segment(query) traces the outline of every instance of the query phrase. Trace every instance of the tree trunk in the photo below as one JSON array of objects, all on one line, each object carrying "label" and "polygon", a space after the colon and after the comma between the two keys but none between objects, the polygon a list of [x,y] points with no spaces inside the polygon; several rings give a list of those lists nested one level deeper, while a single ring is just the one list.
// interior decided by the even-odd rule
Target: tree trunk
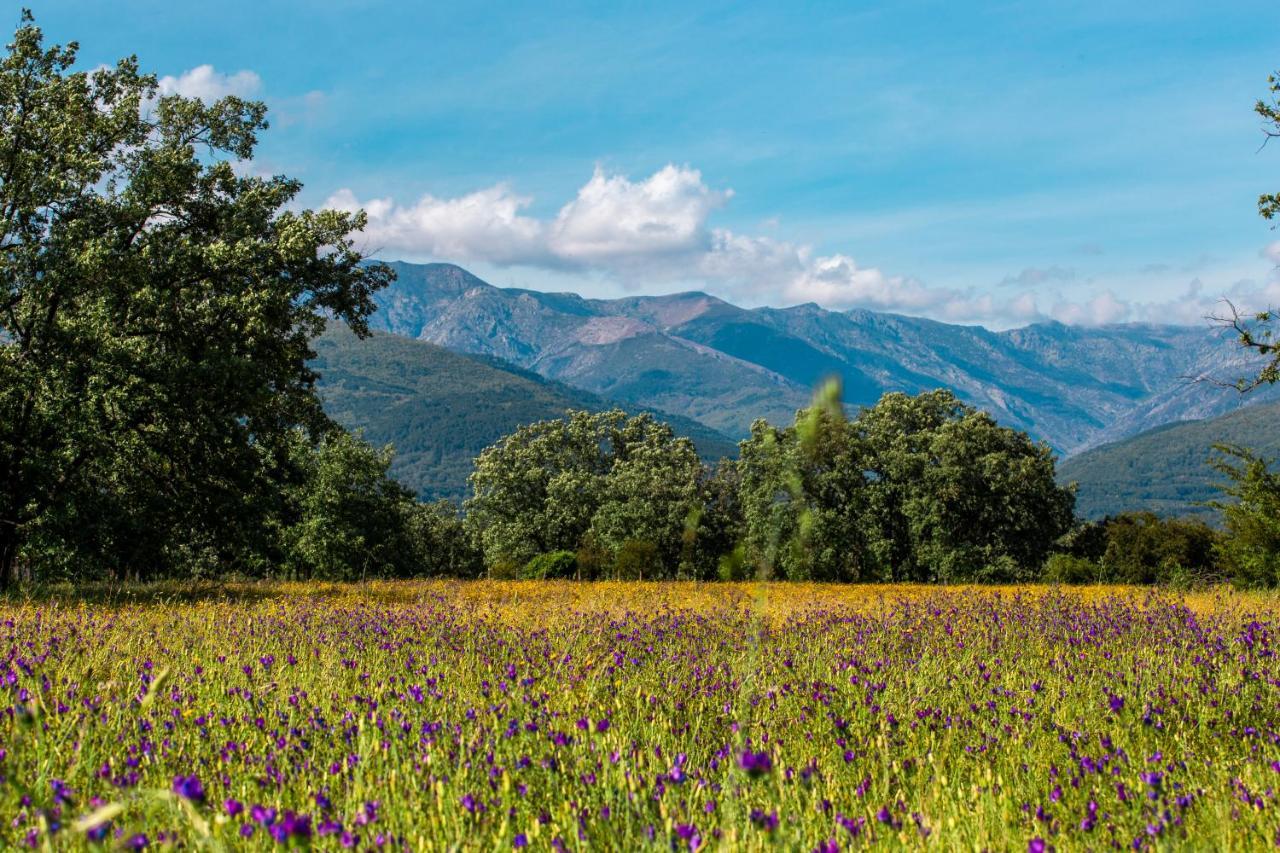
[{"label": "tree trunk", "polygon": [[17,583],[18,568],[17,564],[18,550],[18,541],[16,525],[4,520],[0,520],[0,592],[10,589]]}]

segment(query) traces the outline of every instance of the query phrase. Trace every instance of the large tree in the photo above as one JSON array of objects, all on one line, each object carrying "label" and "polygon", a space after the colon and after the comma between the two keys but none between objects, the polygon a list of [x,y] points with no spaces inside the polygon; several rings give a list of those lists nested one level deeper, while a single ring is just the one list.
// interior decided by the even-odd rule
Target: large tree
[{"label": "large tree", "polygon": [[834,410],[818,405],[798,413],[795,426],[778,429],[759,419],[752,424],[751,436],[740,444],[741,454],[737,467],[741,478],[740,493],[744,522],[746,555],[765,577],[781,577],[793,580],[852,581],[868,579],[864,517],[869,497],[865,446],[838,407]]},{"label": "large tree", "polygon": [[389,268],[363,264],[349,237],[365,223],[361,214],[287,210],[301,186],[290,178],[254,176],[239,166],[252,158],[259,133],[267,127],[264,105],[229,96],[213,103],[158,93],[155,77],[142,74],[134,57],[91,72],[74,71],[77,45],[48,47],[27,13],[0,63],[0,585],[13,582],[22,553],[56,544],[106,552],[132,542],[111,520],[156,545],[138,550],[137,558],[160,558],[169,547],[198,547],[234,552],[254,538],[262,502],[270,500],[272,479],[288,466],[290,434],[299,425],[317,439],[331,428],[313,391],[309,342],[333,316],[364,333],[374,291],[390,280]]},{"label": "large tree", "polygon": [[481,547],[490,567],[523,565],[538,554],[591,548],[612,559],[629,543],[644,543],[658,563],[650,568],[655,576],[674,575],[686,555],[684,536],[687,525],[696,524],[703,468],[691,443],[648,414],[629,417],[620,410],[597,413],[569,411],[564,418],[527,425],[481,452],[470,480],[475,493],[467,502],[466,524]]},{"label": "large tree", "polygon": [[1074,490],[1056,485],[1053,451],[1022,432],[998,425],[990,415],[959,402],[950,391],[938,390],[911,397],[900,393],[888,393],[873,407],[862,412],[854,423],[867,451],[868,474],[873,485],[868,516],[868,539],[880,562],[882,576],[893,579],[1010,581],[1035,572],[1046,557],[1054,541],[1069,529],[1073,520]]}]

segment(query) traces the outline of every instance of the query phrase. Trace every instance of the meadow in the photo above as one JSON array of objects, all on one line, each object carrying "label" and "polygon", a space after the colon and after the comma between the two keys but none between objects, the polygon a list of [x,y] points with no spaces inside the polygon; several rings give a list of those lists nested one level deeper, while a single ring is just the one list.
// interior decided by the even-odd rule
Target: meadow
[{"label": "meadow", "polygon": [[52,849],[184,846],[189,849],[308,846],[324,849],[797,849],[1247,849],[1279,842],[1280,710],[1276,594],[1215,590],[1187,595],[1120,587],[1012,588],[749,584],[417,581],[413,582],[180,585],[58,592],[1,602],[0,845]]}]

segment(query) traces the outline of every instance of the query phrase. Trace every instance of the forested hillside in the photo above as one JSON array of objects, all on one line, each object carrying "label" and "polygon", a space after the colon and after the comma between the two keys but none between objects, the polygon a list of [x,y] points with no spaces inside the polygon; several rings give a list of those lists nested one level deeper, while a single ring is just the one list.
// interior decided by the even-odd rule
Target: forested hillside
[{"label": "forested hillside", "polygon": [[[474,457],[486,447],[522,425],[560,416],[568,409],[605,410],[616,404],[595,395],[542,377],[492,357],[462,355],[432,344],[382,333],[361,341],[347,327],[335,324],[313,343],[317,356],[311,366],[320,373],[319,390],[328,414],[349,429],[363,430],[364,438],[376,447],[391,442],[397,451],[390,470],[393,476],[425,499],[444,498],[459,500],[465,495]],[[735,442],[693,420],[659,413],[662,420],[693,440],[703,460],[712,461],[738,453]]]},{"label": "forested hillside", "polygon": [[1105,445],[1063,461],[1058,469],[1059,482],[1078,482],[1077,512],[1081,517],[1093,519],[1132,510],[1146,510],[1168,516],[1197,516],[1216,520],[1217,512],[1203,503],[1223,497],[1217,486],[1225,479],[1208,464],[1214,443],[1232,444],[1250,448],[1266,459],[1280,456],[1280,431],[1276,427],[1280,404],[1271,403],[1246,407],[1219,417],[1167,425],[1116,443]]}]

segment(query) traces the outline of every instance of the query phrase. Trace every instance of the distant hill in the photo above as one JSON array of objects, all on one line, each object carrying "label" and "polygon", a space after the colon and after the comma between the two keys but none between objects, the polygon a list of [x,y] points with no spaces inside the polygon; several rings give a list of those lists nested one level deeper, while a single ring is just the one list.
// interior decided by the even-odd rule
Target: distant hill
[{"label": "distant hill", "polygon": [[1251,448],[1265,458],[1280,458],[1280,404],[1272,403],[1243,408],[1214,418],[1170,424],[1115,443],[1098,447],[1064,461],[1058,468],[1060,482],[1079,482],[1077,512],[1084,518],[1099,518],[1126,510],[1149,510],[1165,516],[1195,515],[1211,520],[1217,513],[1197,504],[1223,496],[1215,486],[1224,478],[1206,464],[1215,443],[1235,444]]},{"label": "distant hill", "polygon": [[[1193,381],[1194,377],[1238,378],[1258,369],[1231,340],[1209,328],[1136,324],[1089,328],[1042,323],[1003,332],[862,310],[831,311],[812,304],[783,308],[744,309],[702,292],[605,300],[576,295],[494,287],[455,265],[393,263],[399,280],[374,296],[380,309],[370,320],[376,327],[462,352],[493,355],[552,379],[622,402],[685,415],[727,435],[742,437],[756,417],[789,424],[796,409],[808,405],[815,383],[832,374],[843,379],[847,404],[871,405],[886,391],[918,392],[945,386],[1007,425],[1026,431],[1068,455],[1173,421],[1214,416],[1242,405],[1236,392]],[[1250,396],[1249,403],[1280,399],[1278,387]]]},{"label": "distant hill", "polygon": [[[317,356],[311,366],[320,373],[319,391],[329,415],[348,428],[364,430],[365,439],[378,446],[391,442],[397,448],[391,474],[425,498],[463,498],[474,457],[487,446],[524,424],[560,416],[568,409],[604,410],[616,405],[605,398],[552,381],[492,357],[462,355],[432,344],[378,332],[362,341],[344,326],[334,326],[312,344]],[[737,455],[735,442],[694,420],[654,411],[656,415],[693,440],[704,460]]]}]

